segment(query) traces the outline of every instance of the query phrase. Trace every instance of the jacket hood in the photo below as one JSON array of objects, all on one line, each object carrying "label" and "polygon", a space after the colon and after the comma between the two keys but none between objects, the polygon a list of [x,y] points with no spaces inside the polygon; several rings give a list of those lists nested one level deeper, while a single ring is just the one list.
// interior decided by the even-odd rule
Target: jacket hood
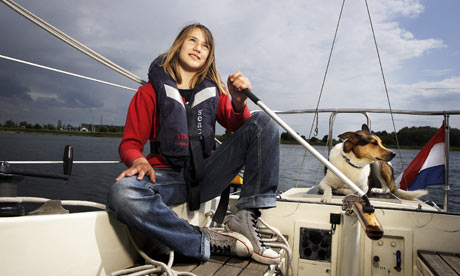
[{"label": "jacket hood", "polygon": [[163,67],[164,59],[165,58],[164,55],[161,55],[152,61],[149,67],[148,73],[148,77],[149,81],[151,81],[160,74],[165,74]]}]

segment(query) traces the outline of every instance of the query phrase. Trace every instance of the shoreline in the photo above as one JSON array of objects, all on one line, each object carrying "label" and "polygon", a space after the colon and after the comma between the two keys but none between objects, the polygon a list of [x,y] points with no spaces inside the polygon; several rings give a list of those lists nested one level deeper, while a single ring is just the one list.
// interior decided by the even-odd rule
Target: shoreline
[{"label": "shoreline", "polygon": [[6,129],[2,128],[4,129],[0,129],[0,133],[24,134],[30,134],[53,135],[76,136],[95,137],[118,138],[122,138],[123,133],[119,132],[114,133],[112,132],[91,132],[71,131],[49,130],[45,130],[23,129]]},{"label": "shoreline", "polygon": [[[0,128],[0,133],[25,134],[55,135],[72,136],[94,137],[115,138],[122,138],[123,134],[122,132],[92,132],[70,131],[48,130],[22,129],[10,129]],[[400,144],[400,149],[419,150],[424,147],[410,146],[401,146]],[[295,141],[285,141],[281,140],[280,144],[287,145],[301,145]],[[326,143],[317,141],[315,142],[308,142],[313,146],[326,146]],[[460,151],[460,147],[453,147],[451,146],[449,151],[453,151],[457,152]],[[395,149],[397,145],[386,145],[387,148]],[[216,138],[221,138],[225,135],[216,135]]]},{"label": "shoreline", "polygon": [[[400,149],[411,150],[420,150],[424,147],[422,146],[410,146],[400,145],[399,147]],[[323,142],[310,142],[308,143],[312,146],[327,146],[327,144]],[[281,144],[286,145],[299,145],[300,147],[300,143],[295,142],[291,141],[282,141]],[[460,147],[456,147],[450,146],[450,152],[460,152]],[[393,150],[396,149],[397,149],[397,145],[383,145],[386,147]]]}]

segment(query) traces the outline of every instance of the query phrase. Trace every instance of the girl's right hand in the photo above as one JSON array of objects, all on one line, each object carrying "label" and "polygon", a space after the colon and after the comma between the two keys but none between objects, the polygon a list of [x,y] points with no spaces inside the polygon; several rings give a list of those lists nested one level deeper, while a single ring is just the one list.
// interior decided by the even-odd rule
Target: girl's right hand
[{"label": "girl's right hand", "polygon": [[142,180],[146,174],[147,175],[148,175],[152,183],[155,183],[155,172],[153,168],[147,160],[147,159],[143,157],[138,157],[133,163],[131,167],[123,171],[115,180],[118,181],[122,178],[125,177],[129,177],[137,174],[137,180]]},{"label": "girl's right hand", "polygon": [[247,98],[246,94],[242,92],[245,89],[249,89],[251,92],[252,90],[251,84],[248,78],[243,75],[240,71],[238,71],[228,76],[227,84],[230,93],[232,97],[232,102],[234,107],[237,112],[241,112],[244,110],[246,103],[246,98]]}]

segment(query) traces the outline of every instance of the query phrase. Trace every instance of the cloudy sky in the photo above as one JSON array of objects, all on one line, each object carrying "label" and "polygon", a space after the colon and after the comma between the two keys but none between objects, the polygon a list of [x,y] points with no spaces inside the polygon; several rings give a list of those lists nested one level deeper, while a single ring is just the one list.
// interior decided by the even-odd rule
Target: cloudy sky
[{"label": "cloudy sky", "polygon": [[[181,0],[159,1],[17,0],[20,5],[92,49],[146,80],[148,65],[158,55],[167,49],[181,28],[188,23],[198,21],[211,29],[215,37],[218,69],[225,80],[229,74],[239,69],[250,78],[255,92],[272,110],[314,109],[320,96],[321,86],[341,5],[343,0],[241,1]],[[456,0],[368,0],[388,89],[389,98],[392,109],[435,111],[460,109],[460,38],[458,34],[460,2]],[[64,124],[97,123],[120,125],[124,124],[127,108],[134,92],[68,76],[6,60],[0,58],[0,123],[10,119],[35,123],[55,123],[60,119]],[[347,0],[345,5],[335,47],[320,102],[319,108],[365,108],[388,109],[389,105],[385,91],[364,0]],[[105,67],[52,36],[4,5],[0,3],[0,55],[7,56],[135,88],[138,84]],[[394,115],[396,130],[406,126],[440,126],[443,117],[423,117],[403,115]],[[359,129],[365,121],[362,115],[339,115],[336,120],[335,136],[343,131]],[[299,133],[309,136],[313,115],[281,115]],[[373,131],[393,130],[391,115],[371,114]],[[328,115],[320,114],[318,137],[327,134]],[[450,120],[453,127],[460,128],[460,116],[452,116]]]}]

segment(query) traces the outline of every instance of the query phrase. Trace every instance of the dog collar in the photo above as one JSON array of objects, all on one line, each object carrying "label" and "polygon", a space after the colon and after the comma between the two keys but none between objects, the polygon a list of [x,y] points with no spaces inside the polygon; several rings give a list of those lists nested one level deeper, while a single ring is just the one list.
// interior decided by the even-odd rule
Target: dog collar
[{"label": "dog collar", "polygon": [[346,162],[350,165],[355,168],[359,168],[357,169],[363,168],[363,166],[359,166],[352,163],[351,160],[342,153],[341,154],[341,155]]}]

